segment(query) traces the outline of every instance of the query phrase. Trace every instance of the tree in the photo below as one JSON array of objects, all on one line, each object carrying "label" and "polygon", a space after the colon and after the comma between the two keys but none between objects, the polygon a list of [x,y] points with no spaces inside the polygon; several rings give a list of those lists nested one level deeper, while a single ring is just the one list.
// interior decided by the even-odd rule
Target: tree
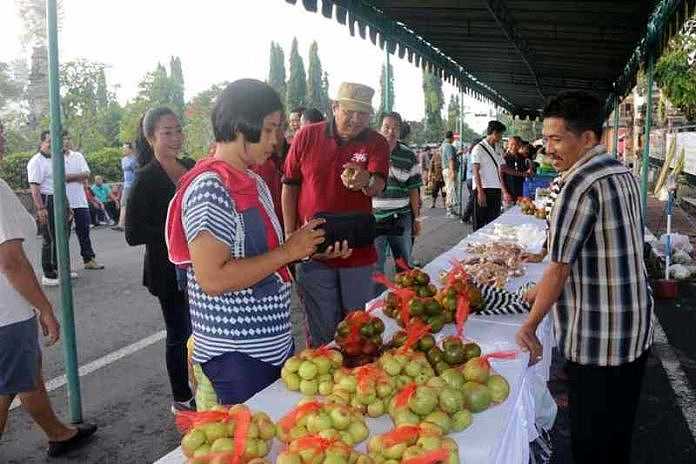
[{"label": "tree", "polygon": [[281,101],[285,102],[287,93],[285,63],[284,53],[282,47],[278,44],[272,41],[270,51],[270,61],[268,82],[267,83],[274,88],[281,98]]},{"label": "tree", "polygon": [[[391,112],[394,107],[395,92],[394,89],[394,75],[393,66],[389,63],[389,80],[388,84],[385,80],[386,63],[381,67],[380,84],[380,103],[379,110],[385,113]],[[386,103],[385,96],[388,96],[388,106]]]},{"label": "tree", "polygon": [[321,92],[321,103],[319,108],[327,118],[332,114],[331,101],[329,94],[329,79],[328,74],[325,70],[322,77]]},{"label": "tree", "polygon": [[170,60],[170,100],[173,107],[172,108],[179,117],[183,116],[185,104],[184,93],[184,80],[182,67],[180,57],[172,57]]},{"label": "tree", "polygon": [[305,105],[306,97],[306,75],[303,60],[298,51],[298,43],[295,37],[292,43],[290,58],[290,74],[287,86],[287,110],[290,111],[294,108]]},{"label": "tree", "polygon": [[448,116],[447,121],[447,130],[458,132],[460,123],[461,111],[458,99],[454,94],[452,94],[449,102],[447,112]]},{"label": "tree", "polygon": [[309,54],[309,62],[307,78],[307,86],[306,105],[311,108],[321,109],[322,105],[323,76],[321,62],[318,53],[318,45],[316,41],[313,41],[310,47]]},{"label": "tree", "polygon": [[443,123],[441,113],[444,103],[444,98],[442,90],[442,82],[440,77],[424,70],[423,75],[423,87],[425,107],[425,135],[429,141],[437,141],[443,138]]},{"label": "tree", "polygon": [[191,99],[186,106],[185,114],[186,124],[184,128],[185,138],[185,142],[184,151],[195,157],[200,157],[206,154],[209,143],[214,140],[212,125],[210,116],[214,107],[217,98],[228,84],[226,81],[212,86],[208,89],[198,94]]},{"label": "tree", "polygon": [[684,33],[673,38],[668,48],[657,63],[655,70],[655,79],[663,94],[673,105],[683,112],[689,121],[696,120],[696,21],[688,25]]},{"label": "tree", "polygon": [[19,100],[23,96],[24,84],[14,76],[10,65],[7,63],[0,62],[0,110],[4,108],[8,103]]}]

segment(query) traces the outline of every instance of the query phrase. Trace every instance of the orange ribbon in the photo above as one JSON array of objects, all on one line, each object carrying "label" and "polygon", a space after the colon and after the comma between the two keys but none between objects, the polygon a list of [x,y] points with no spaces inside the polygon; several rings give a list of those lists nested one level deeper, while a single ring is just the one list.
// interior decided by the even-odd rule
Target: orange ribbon
[{"label": "orange ribbon", "polygon": [[251,413],[247,408],[243,408],[234,412],[231,416],[236,423],[234,435],[234,451],[232,457],[231,464],[239,464],[240,461],[243,454],[246,449],[246,442],[251,419]]},{"label": "orange ribbon", "polygon": [[308,435],[299,438],[292,442],[292,448],[300,450],[313,449],[320,453],[324,453],[329,448],[336,445],[348,450],[352,449],[347,444],[340,440],[335,438],[327,438],[316,435]]},{"label": "orange ribbon", "polygon": [[515,359],[519,352],[516,350],[510,350],[508,351],[502,351],[490,353],[482,356],[481,357],[482,362],[486,364],[488,368],[490,365],[489,359],[500,359],[504,360]]},{"label": "orange ribbon", "polygon": [[417,387],[417,383],[413,382],[404,386],[402,390],[395,396],[395,405],[398,407],[404,407],[408,402],[415,392]]},{"label": "orange ribbon", "polygon": [[427,452],[419,456],[402,461],[402,464],[433,464],[441,462],[446,462],[449,457],[449,451],[443,448],[441,449],[435,450]]},{"label": "orange ribbon", "polygon": [[468,296],[460,293],[457,298],[457,306],[455,316],[456,330],[457,336],[461,338],[463,335],[464,323],[468,318],[470,311],[470,304]]},{"label": "orange ribbon", "polygon": [[315,401],[310,401],[299,406],[295,408],[291,411],[279,421],[279,425],[286,431],[289,431],[297,422],[301,418],[307,414],[318,410],[322,408],[322,403]]},{"label": "orange ribbon", "polygon": [[408,323],[405,330],[407,335],[407,337],[404,343],[400,349],[400,351],[404,352],[408,350],[425,335],[430,332],[431,326],[427,325],[419,319],[414,319],[412,322]]},{"label": "orange ribbon", "polygon": [[230,417],[227,411],[204,411],[200,412],[192,411],[178,411],[175,418],[175,423],[177,427],[182,433],[186,433],[193,428],[203,424],[217,422],[227,422]]},{"label": "orange ribbon", "polygon": [[418,438],[420,431],[420,427],[417,425],[402,425],[389,432],[382,435],[382,441],[384,446],[388,447]]}]

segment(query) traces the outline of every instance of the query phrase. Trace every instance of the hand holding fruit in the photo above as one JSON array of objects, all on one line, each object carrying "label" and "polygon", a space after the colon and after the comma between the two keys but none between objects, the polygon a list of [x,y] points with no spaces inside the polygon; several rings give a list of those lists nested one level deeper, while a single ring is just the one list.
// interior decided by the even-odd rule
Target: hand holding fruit
[{"label": "hand holding fruit", "polygon": [[341,176],[344,186],[350,190],[359,191],[368,186],[370,179],[370,173],[361,166],[355,163],[346,163],[343,167],[344,169]]}]

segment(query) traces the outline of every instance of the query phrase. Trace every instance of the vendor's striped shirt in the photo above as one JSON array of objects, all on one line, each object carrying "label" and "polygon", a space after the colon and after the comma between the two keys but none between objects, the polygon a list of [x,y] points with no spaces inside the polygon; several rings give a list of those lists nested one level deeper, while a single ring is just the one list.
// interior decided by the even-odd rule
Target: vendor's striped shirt
[{"label": "vendor's striped shirt", "polygon": [[556,334],[561,351],[567,359],[584,365],[615,366],[634,361],[650,347],[653,337],[653,299],[643,258],[644,230],[638,185],[630,171],[608,154],[603,146],[598,146],[586,155],[568,174],[563,176],[561,188],[550,215],[549,244],[550,259],[554,262],[565,263],[571,265],[571,272],[554,311]]},{"label": "vendor's striped shirt", "polygon": [[[227,352],[240,352],[274,365],[281,365],[292,351],[290,313],[290,283],[281,281],[277,273],[267,277],[252,287],[215,296],[207,294],[200,286],[192,267],[188,269],[188,292],[194,344],[193,362],[202,363]],[[194,180],[185,192],[183,203],[183,225],[189,244],[201,231],[206,231],[229,247],[232,258],[243,258],[262,254],[267,251],[266,229],[260,211],[253,207],[241,212],[236,209],[235,204],[223,183],[215,173],[203,173]],[[271,218],[281,243],[280,227],[276,218],[269,190],[261,178],[248,170],[249,175],[255,178],[262,205]]]},{"label": "vendor's striped shirt", "polygon": [[399,142],[390,155],[390,167],[385,189],[380,195],[373,198],[373,213],[378,221],[390,215],[407,213],[411,212],[409,193],[414,189],[418,189],[422,186],[421,167],[414,152],[405,145]]}]

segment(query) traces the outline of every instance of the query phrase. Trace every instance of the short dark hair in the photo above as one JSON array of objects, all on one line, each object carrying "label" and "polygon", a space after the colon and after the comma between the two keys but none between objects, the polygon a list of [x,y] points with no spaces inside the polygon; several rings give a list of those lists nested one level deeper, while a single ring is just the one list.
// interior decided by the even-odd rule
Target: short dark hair
[{"label": "short dark hair", "polygon": [[304,106],[298,106],[291,110],[290,114],[295,113],[302,115],[306,109]]},{"label": "short dark hair", "polygon": [[43,130],[40,134],[40,142],[44,142],[50,135],[50,131],[48,130]]},{"label": "short dark hair", "polygon": [[490,135],[494,133],[502,133],[506,132],[507,129],[505,125],[499,121],[495,120],[490,120],[487,126],[486,135]]},{"label": "short dark hair", "polygon": [[301,116],[310,123],[316,123],[324,121],[324,116],[321,111],[316,108],[308,108],[310,109],[305,109]]},{"label": "short dark hair", "polygon": [[515,135],[511,137],[510,138],[510,139],[514,139],[517,143],[522,144],[524,143],[523,139],[519,136]]},{"label": "short dark hair", "polygon": [[264,118],[272,113],[284,110],[280,98],[273,88],[263,82],[253,79],[240,79],[228,85],[217,99],[211,118],[216,142],[233,142],[239,133],[243,134],[246,140],[251,143],[259,143]]},{"label": "short dark hair", "polygon": [[449,130],[448,130],[445,135],[445,138],[448,139],[453,138],[454,136],[453,131]]},{"label": "short dark hair", "polygon": [[387,118],[391,118],[395,120],[399,123],[400,127],[403,123],[403,120],[401,116],[398,112],[393,111],[391,112],[382,113],[381,116],[380,121],[382,122]]},{"label": "short dark hair", "polygon": [[591,93],[584,91],[564,91],[548,100],[544,109],[544,118],[557,118],[564,119],[569,130],[578,136],[587,131],[593,131],[599,140],[603,133],[603,117],[602,104],[597,96]]}]

